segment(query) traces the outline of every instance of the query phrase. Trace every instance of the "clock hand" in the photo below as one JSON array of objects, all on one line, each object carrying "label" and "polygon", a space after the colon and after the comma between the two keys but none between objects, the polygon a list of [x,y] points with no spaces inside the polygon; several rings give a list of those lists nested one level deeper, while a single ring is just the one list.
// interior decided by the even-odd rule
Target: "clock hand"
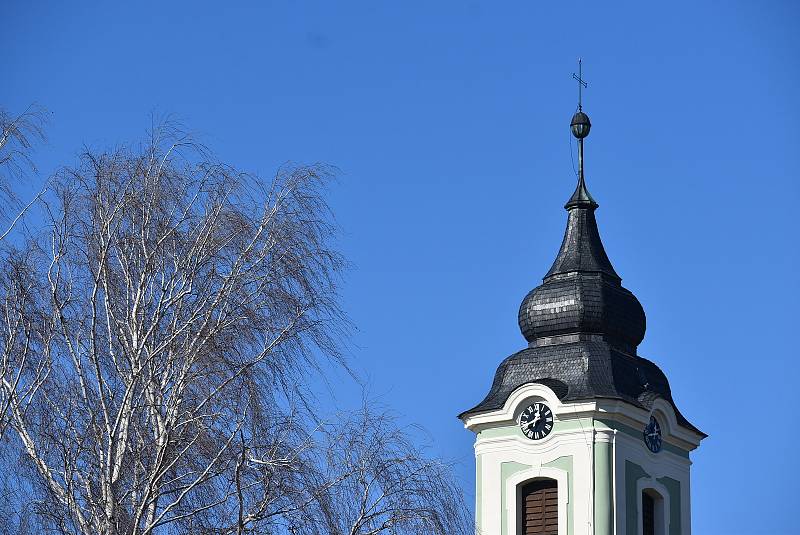
[{"label": "clock hand", "polygon": [[539,418],[535,416],[534,419],[528,422],[524,423],[520,422],[521,429],[523,430],[530,427],[535,425],[540,419]]}]

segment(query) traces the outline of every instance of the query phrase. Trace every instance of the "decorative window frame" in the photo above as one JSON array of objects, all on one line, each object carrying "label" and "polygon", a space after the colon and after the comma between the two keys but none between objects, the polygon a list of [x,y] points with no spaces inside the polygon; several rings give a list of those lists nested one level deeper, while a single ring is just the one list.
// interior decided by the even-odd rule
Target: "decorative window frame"
[{"label": "decorative window frame", "polygon": [[567,534],[568,499],[569,495],[568,480],[568,473],[561,469],[550,467],[535,467],[517,473],[509,477],[506,482],[505,493],[507,535],[519,535],[521,527],[518,523],[522,488],[525,484],[538,479],[548,479],[557,481],[558,509],[558,534]]},{"label": "decorative window frame", "polygon": [[[660,496],[661,506],[661,522],[656,525],[656,535],[668,535],[670,532],[670,515],[671,511],[670,504],[670,495],[668,489],[654,478],[650,477],[648,478],[642,478],[637,481],[637,502],[637,535],[643,535],[643,522],[642,493],[646,490],[653,490]],[[655,520],[658,523],[658,513]]]}]

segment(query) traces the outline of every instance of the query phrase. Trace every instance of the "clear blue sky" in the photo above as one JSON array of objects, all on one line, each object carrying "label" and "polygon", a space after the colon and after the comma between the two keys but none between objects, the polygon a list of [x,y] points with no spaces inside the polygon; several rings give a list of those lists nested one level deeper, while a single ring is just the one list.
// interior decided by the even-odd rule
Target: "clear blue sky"
[{"label": "clear blue sky", "polygon": [[[345,233],[340,246],[355,266],[344,289],[344,306],[359,329],[350,359],[371,384],[370,393],[429,431],[435,451],[461,462],[459,472],[470,500],[473,492],[472,436],[454,416],[483,398],[498,362],[525,345],[516,325],[517,307],[527,291],[539,283],[557,253],[567,215],[561,207],[574,187],[567,126],[577,98],[571,74],[578,56],[584,57],[585,105],[594,125],[587,143],[587,180],[600,208],[596,216],[613,265],[645,307],[649,326],[640,353],[656,361],[667,373],[679,408],[710,436],[694,455],[692,499],[695,534],[797,533],[795,499],[800,465],[798,421],[798,196],[800,2],[553,2],[518,0],[501,2],[236,2],[123,2],[4,2],[0,10],[0,105],[15,112],[36,101],[52,111],[48,144],[35,152],[43,180],[58,164],[73,163],[82,145],[104,148],[142,137],[152,111],[176,114],[226,161],[269,176],[284,161],[331,163],[342,170],[330,197]],[[346,378],[336,378],[341,404],[352,401]]]}]

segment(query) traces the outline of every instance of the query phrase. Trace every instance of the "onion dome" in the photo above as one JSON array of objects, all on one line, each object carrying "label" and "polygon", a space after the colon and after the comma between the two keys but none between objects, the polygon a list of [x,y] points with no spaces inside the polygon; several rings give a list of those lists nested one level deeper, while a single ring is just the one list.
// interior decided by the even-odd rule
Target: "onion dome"
[{"label": "onion dome", "polygon": [[664,399],[674,408],[678,424],[694,432],[705,435],[684,418],[673,401],[667,378],[655,364],[637,354],[637,347],[644,337],[646,324],[644,309],[635,296],[621,285],[621,279],[611,264],[601,241],[595,216],[598,205],[589,193],[584,176],[584,141],[592,125],[579,105],[578,112],[573,116],[570,127],[578,142],[579,169],[577,187],[564,207],[568,211],[567,225],[560,249],[552,266],[543,278],[543,282],[526,295],[519,308],[518,324],[529,346],[504,359],[497,369],[489,392],[479,404],[458,416],[464,421],[472,415],[501,408],[512,393],[521,386],[532,383],[547,385],[562,402],[582,401],[601,398],[621,400],[649,411],[655,399]]},{"label": "onion dome", "polygon": [[611,345],[632,354],[645,335],[645,316],[642,306],[631,292],[621,286],[621,281],[608,258],[601,241],[594,213],[597,205],[589,193],[582,178],[567,204],[568,220],[562,244],[556,259],[540,285],[527,294],[520,307],[518,319],[522,334],[530,344],[547,344],[555,342],[554,337],[572,334],[584,334],[599,335]]},{"label": "onion dome", "polygon": [[645,331],[645,314],[639,302],[631,292],[621,286],[621,279],[614,269],[604,249],[599,233],[594,212],[598,206],[587,189],[583,171],[583,140],[588,134],[590,122],[585,113],[579,111],[572,117],[571,128],[579,143],[579,179],[575,190],[565,206],[568,213],[567,225],[562,244],[556,259],[540,285],[527,294],[520,307],[518,318],[520,329],[526,340],[533,345],[550,344],[557,341],[556,337],[567,335],[597,335],[625,352],[634,353],[637,345],[642,341]]}]

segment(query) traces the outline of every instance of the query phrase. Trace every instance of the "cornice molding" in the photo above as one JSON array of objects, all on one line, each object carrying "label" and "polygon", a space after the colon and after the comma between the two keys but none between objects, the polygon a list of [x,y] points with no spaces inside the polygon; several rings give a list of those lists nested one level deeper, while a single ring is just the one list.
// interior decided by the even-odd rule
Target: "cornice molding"
[{"label": "cornice molding", "polygon": [[656,414],[662,424],[662,439],[675,447],[688,451],[696,450],[704,436],[678,425],[675,413],[671,405],[662,398],[656,398],[650,411],[641,408],[621,400],[601,398],[592,401],[572,403],[562,403],[550,387],[537,383],[529,383],[518,388],[511,393],[502,408],[464,417],[464,427],[476,433],[487,429],[515,424],[517,411],[524,402],[531,399],[543,400],[551,408],[557,421],[567,421],[582,418],[604,419],[616,421],[634,428],[643,428],[649,421],[651,415]]}]

